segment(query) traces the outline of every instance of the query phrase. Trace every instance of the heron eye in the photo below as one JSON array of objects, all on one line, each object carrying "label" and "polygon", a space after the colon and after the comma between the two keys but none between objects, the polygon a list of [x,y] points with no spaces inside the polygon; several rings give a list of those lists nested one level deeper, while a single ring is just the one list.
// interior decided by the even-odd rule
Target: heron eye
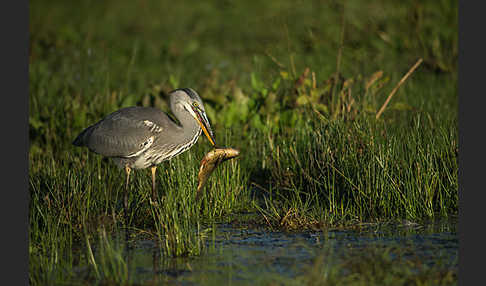
[{"label": "heron eye", "polygon": [[197,108],[199,107],[199,106],[197,102],[193,102],[193,106]]}]

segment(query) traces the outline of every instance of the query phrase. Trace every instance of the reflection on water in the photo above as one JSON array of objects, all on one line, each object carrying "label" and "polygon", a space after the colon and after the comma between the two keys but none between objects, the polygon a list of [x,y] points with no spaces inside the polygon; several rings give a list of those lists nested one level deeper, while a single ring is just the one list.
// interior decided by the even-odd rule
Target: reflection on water
[{"label": "reflection on water", "polygon": [[264,228],[238,229],[226,224],[216,225],[213,237],[207,238],[207,254],[193,258],[164,258],[160,256],[160,250],[154,242],[149,240],[138,241],[130,252],[131,281],[146,282],[159,282],[176,281],[186,285],[205,280],[215,282],[235,282],[254,281],[256,277],[272,275],[291,278],[304,273],[314,262],[319,255],[326,253],[326,263],[330,264],[337,263],[371,247],[398,250],[401,258],[418,259],[426,265],[432,265],[438,261],[453,269],[458,268],[458,240],[455,222],[433,223],[422,225],[404,222],[403,224],[364,224],[353,230],[341,230],[337,229],[320,232],[288,232],[270,231]]}]

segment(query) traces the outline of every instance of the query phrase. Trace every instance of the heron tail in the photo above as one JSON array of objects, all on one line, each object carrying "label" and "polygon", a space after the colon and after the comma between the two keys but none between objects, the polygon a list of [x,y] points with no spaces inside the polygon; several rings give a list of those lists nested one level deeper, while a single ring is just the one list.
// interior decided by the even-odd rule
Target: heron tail
[{"label": "heron tail", "polygon": [[72,143],[73,145],[78,146],[86,146],[87,139],[90,135],[92,133],[93,129],[92,127],[87,127],[89,128],[84,129],[75,139]]}]

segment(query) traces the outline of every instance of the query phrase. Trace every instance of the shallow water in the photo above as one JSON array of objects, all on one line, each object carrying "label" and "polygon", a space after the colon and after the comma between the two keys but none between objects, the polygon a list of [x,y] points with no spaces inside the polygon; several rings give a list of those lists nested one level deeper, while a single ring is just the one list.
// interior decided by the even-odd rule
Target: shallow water
[{"label": "shallow water", "polygon": [[201,282],[216,283],[229,283],[244,284],[255,280],[259,277],[277,277],[290,279],[303,274],[310,268],[318,257],[324,255],[328,265],[335,264],[371,247],[394,249],[399,250],[401,258],[419,259],[422,263],[431,266],[439,260],[449,268],[458,269],[458,242],[456,222],[447,222],[423,224],[411,224],[406,222],[399,225],[370,224],[362,225],[354,230],[337,229],[319,232],[314,231],[300,232],[287,232],[273,231],[263,228],[236,228],[228,224],[215,225],[214,236],[207,239],[207,253],[199,257],[191,258],[172,258],[160,259],[160,251],[152,240],[138,241],[132,251],[130,262],[131,281],[140,283],[163,282],[175,282],[182,285],[193,285]]}]

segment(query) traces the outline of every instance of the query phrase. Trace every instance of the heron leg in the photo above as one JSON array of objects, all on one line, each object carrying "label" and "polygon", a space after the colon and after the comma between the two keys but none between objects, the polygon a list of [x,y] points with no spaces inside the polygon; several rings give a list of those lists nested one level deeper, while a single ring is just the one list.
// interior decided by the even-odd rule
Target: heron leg
[{"label": "heron leg", "polygon": [[126,182],[124,196],[124,211],[125,221],[127,224],[128,220],[128,191],[129,179],[131,171],[131,168],[127,165],[126,167],[125,165],[126,177]]},{"label": "heron leg", "polygon": [[151,168],[152,178],[152,198],[153,202],[157,202],[157,198],[156,185],[155,179],[156,169],[157,168],[156,166],[152,166]]}]

